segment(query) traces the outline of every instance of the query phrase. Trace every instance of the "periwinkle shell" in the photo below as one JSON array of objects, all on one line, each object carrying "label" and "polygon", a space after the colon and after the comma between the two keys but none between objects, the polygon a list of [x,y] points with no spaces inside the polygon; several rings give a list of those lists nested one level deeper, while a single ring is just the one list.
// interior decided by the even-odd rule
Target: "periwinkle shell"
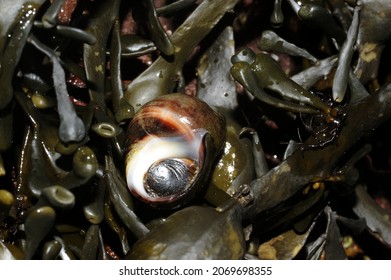
[{"label": "periwinkle shell", "polygon": [[[127,130],[126,167],[126,176],[129,189],[135,196],[148,203],[155,206],[177,206],[187,201],[193,197],[198,189],[202,187],[208,178],[212,165],[222,149],[225,141],[226,127],[224,118],[198,98],[183,94],[175,93],[160,97],[146,104],[139,110],[130,123]],[[174,185],[178,189],[175,191],[167,190]],[[154,181],[152,176],[159,176]]]}]

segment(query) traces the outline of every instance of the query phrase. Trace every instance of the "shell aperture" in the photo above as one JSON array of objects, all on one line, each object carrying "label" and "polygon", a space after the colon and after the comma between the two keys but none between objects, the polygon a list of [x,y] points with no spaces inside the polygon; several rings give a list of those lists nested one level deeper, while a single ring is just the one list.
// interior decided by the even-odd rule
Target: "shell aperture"
[{"label": "shell aperture", "polygon": [[[202,166],[198,166],[200,162],[199,158],[203,157],[203,151],[197,148],[201,146],[203,136],[201,134],[188,143],[186,138],[181,136],[173,137],[164,137],[160,138],[156,136],[148,136],[143,139],[142,143],[134,144],[141,147],[135,147],[137,152],[132,156],[132,160],[129,160],[126,166],[127,182],[131,191],[144,200],[150,200],[156,202],[161,201],[163,196],[164,200],[171,200],[170,196],[175,195],[170,191],[160,190],[161,194],[152,186],[151,181],[154,181],[155,184],[163,185],[163,189],[167,188],[167,185],[178,186],[176,189],[181,189],[185,191],[184,185],[178,187],[179,182],[175,180],[170,180],[173,176],[168,175],[170,167],[165,164],[169,161],[184,162],[185,160],[190,161],[196,166],[193,173],[196,174]],[[183,179],[179,174],[177,177],[178,180]],[[179,169],[177,172],[180,173]]]}]

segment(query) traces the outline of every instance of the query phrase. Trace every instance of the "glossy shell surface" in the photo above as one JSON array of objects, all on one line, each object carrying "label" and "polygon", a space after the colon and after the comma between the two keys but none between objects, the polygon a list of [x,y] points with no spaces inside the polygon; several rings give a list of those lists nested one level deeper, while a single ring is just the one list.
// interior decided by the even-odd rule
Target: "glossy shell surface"
[{"label": "glossy shell surface", "polygon": [[225,120],[204,102],[197,98],[182,94],[170,94],[154,100],[144,105],[137,113],[129,124],[127,132],[127,146],[125,159],[127,184],[131,192],[140,199],[152,205],[175,205],[177,201],[187,200],[187,197],[191,198],[197,189],[204,184],[209,174],[210,167],[222,149],[225,139]]}]

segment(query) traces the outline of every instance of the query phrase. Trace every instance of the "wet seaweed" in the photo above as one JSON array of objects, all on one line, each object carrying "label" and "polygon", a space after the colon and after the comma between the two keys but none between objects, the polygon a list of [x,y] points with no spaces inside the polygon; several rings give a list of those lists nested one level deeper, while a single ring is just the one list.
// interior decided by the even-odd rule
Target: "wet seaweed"
[{"label": "wet seaweed", "polygon": [[[143,4],[126,1],[17,0],[0,2],[0,10],[6,11],[0,21],[0,259],[321,259],[382,259],[391,257],[391,226],[389,222],[391,196],[388,185],[391,168],[389,140],[384,131],[389,130],[391,114],[389,51],[391,5],[389,1],[360,0],[274,1],[207,0],[147,1]],[[129,153],[146,153],[135,158],[151,158],[150,150],[140,148],[145,137],[172,139],[190,142],[201,135],[200,141],[184,146],[198,151],[182,151],[172,159],[163,158],[152,164],[155,170],[173,170],[170,180],[165,186],[190,184],[194,189],[184,192],[186,197],[164,203],[154,203],[164,192],[154,192],[154,201],[142,200],[127,188]],[[145,111],[151,101],[163,108],[177,109],[177,116]],[[142,185],[149,191],[150,174],[141,174]],[[191,105],[190,118],[180,112]],[[199,155],[195,161],[185,157]],[[171,144],[166,149],[180,149]],[[382,248],[376,252],[369,247]]]}]

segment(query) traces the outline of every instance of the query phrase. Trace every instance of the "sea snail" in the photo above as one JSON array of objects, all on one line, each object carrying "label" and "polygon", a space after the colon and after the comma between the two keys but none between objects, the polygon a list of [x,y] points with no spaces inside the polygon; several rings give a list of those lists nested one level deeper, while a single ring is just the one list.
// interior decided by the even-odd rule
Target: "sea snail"
[{"label": "sea snail", "polygon": [[134,196],[153,206],[162,207],[178,207],[195,196],[196,192],[207,182],[213,163],[222,150],[225,140],[226,128],[225,119],[200,99],[184,94],[174,93],[159,97],[147,103],[141,107],[129,124],[127,131],[125,163],[126,180],[129,189]]}]

